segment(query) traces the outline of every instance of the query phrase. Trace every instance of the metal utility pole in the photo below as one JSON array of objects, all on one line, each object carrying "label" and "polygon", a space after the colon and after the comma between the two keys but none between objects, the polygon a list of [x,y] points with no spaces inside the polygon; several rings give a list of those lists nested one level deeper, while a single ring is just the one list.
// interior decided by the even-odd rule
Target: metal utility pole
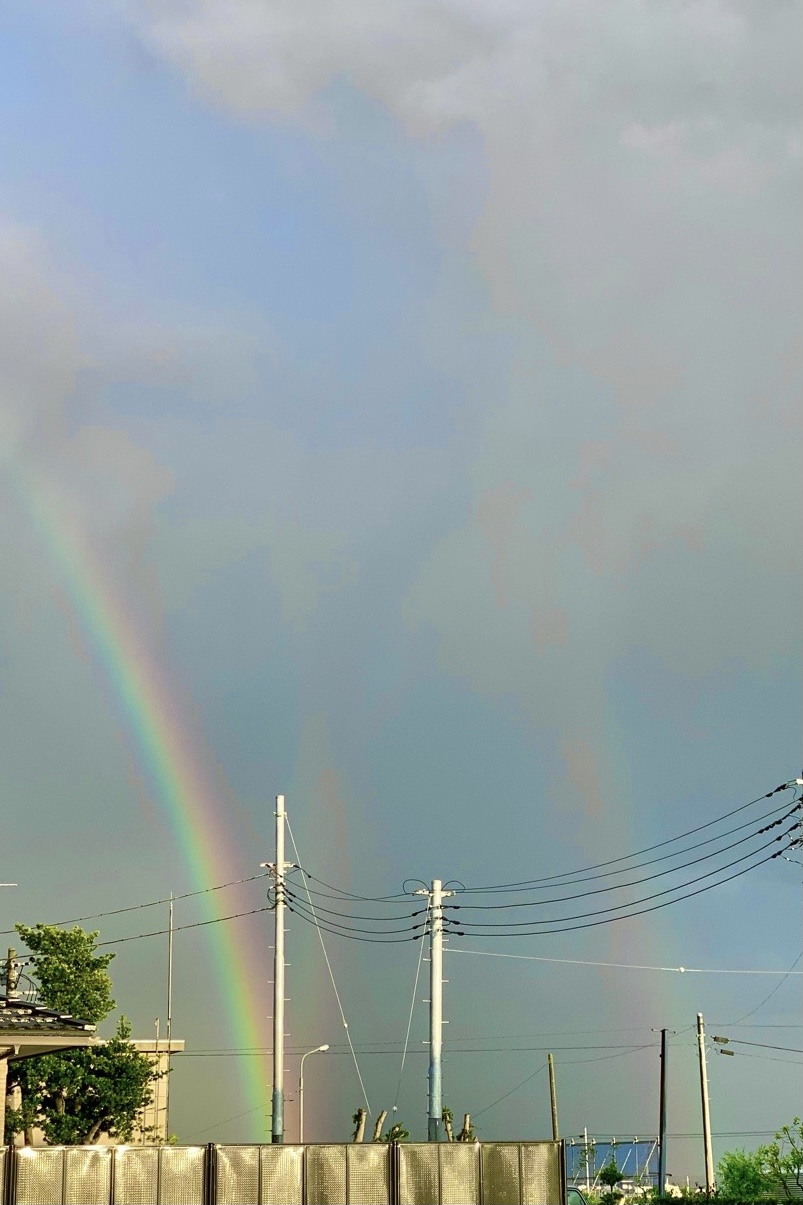
[{"label": "metal utility pole", "polygon": [[664,1197],[666,1193],[666,1144],[667,1118],[668,1052],[667,1031],[664,1027],[661,1032],[659,1108],[659,1133],[658,1137],[659,1145],[658,1190],[659,1197]]},{"label": "metal utility pole", "polygon": [[442,1052],[443,1000],[443,898],[451,896],[454,892],[443,890],[441,879],[434,879],[431,884],[430,901],[430,1050],[429,1077],[428,1130],[428,1142],[439,1142],[442,1117]]},{"label": "metal utility pole", "polygon": [[[159,1122],[161,1103],[161,1079],[157,1079],[154,1090],[154,1128],[159,1132]],[[154,1068],[158,1073],[160,1060],[160,1018],[156,1017],[154,1021],[155,1031],[154,1056]]]},{"label": "metal utility pole", "polygon": [[706,1184],[706,1192],[710,1196],[714,1189],[714,1171],[709,1104],[708,1081],[707,1076],[703,1014],[697,1013],[697,1034],[701,1089]]},{"label": "metal utility pole", "polygon": [[275,898],[274,909],[275,932],[274,939],[274,984],[272,1126],[271,1140],[273,1144],[282,1144],[284,1139],[284,1039],[285,969],[284,885],[285,859],[285,797],[277,794],[275,817],[275,860],[273,870]]},{"label": "metal utility pole", "polygon": [[559,1140],[559,1133],[555,1078],[554,1061],[553,1054],[549,1052],[548,1059],[550,1096],[552,1125],[552,1136],[555,1141]]},{"label": "metal utility pole", "polygon": [[170,1088],[172,1026],[173,978],[174,905],[174,895],[171,890],[169,904],[167,988],[167,1007],[166,1026],[167,1048],[167,1075],[165,1087],[165,1141],[169,1140]]}]

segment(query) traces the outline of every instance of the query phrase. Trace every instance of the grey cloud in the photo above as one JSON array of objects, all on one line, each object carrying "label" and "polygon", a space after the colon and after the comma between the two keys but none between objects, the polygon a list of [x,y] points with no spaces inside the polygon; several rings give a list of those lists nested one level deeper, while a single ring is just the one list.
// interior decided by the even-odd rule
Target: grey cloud
[{"label": "grey cloud", "polygon": [[[88,325],[87,305],[62,275],[39,234],[7,223],[0,225],[0,274],[4,281],[0,318],[0,429],[3,459],[10,465],[18,494],[31,517],[39,507],[46,527],[69,529],[74,524],[97,549],[103,549],[129,590],[143,593],[149,610],[159,610],[151,577],[144,569],[144,552],[153,524],[154,509],[172,489],[172,477],[147,449],[93,404],[91,380],[97,366],[97,356],[79,332]],[[25,588],[20,582],[8,584],[11,591]]]},{"label": "grey cloud", "polygon": [[13,455],[30,441],[49,442],[64,437],[64,401],[74,389],[77,375],[84,363],[71,315],[52,283],[52,269],[42,242],[32,230],[2,219],[0,214],[0,276],[4,283],[0,296],[0,456]]},{"label": "grey cloud", "polygon": [[[402,609],[408,623],[437,631],[443,667],[486,695],[516,697],[535,723],[563,731],[566,749],[591,749],[606,705],[606,675],[626,648],[642,643],[669,665],[691,675],[740,659],[765,670],[796,645],[784,552],[799,540],[797,495],[787,445],[799,372],[792,352],[799,309],[799,81],[796,8],[744,0],[654,3],[637,0],[483,4],[460,0],[419,7],[354,3],[135,4],[130,11],[143,37],[216,103],[240,114],[308,118],[328,84],[342,79],[391,110],[414,136],[424,137],[467,122],[479,132],[485,157],[481,212],[464,246],[479,279],[469,372],[464,377],[468,433],[450,471],[470,483],[474,512],[425,552]],[[454,329],[437,313],[464,306],[456,275],[432,304],[432,327],[461,342],[468,328]],[[507,363],[483,361],[484,332],[508,339]],[[452,197],[438,197],[440,226],[447,227]],[[515,502],[501,517],[488,505],[495,497]]]}]

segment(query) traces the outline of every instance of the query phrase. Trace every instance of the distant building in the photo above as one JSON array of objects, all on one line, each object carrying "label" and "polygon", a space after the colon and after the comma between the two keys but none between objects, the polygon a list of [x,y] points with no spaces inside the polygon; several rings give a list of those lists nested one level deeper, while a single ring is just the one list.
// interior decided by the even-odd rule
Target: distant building
[{"label": "distant building", "polygon": [[181,1039],[161,1040],[150,1040],[132,1040],[132,1045],[150,1058],[154,1068],[154,1073],[163,1073],[161,1078],[155,1079],[152,1086],[152,1102],[142,1112],[131,1144],[150,1144],[168,1141],[170,1076],[165,1074],[169,1069],[170,1060],[173,1054],[184,1052],[185,1040]]}]

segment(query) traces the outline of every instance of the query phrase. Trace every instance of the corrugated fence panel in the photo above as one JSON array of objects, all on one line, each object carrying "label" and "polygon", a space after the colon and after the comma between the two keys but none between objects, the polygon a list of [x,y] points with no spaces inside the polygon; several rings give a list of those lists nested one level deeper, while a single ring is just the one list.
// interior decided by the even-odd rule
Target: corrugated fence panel
[{"label": "corrugated fence panel", "polygon": [[481,1145],[483,1194],[486,1205],[521,1205],[521,1186],[519,1144],[505,1143],[486,1143]]},{"label": "corrugated fence panel", "polygon": [[[0,1205],[143,1205],[207,1205],[210,1191],[217,1205],[392,1205],[510,1205],[561,1205],[564,1195],[563,1148],[559,1142],[402,1145],[396,1148],[386,1144],[291,1146],[219,1146],[214,1150],[215,1183],[208,1183],[205,1147],[21,1148],[10,1154],[0,1150]],[[16,1187],[12,1198],[2,1199],[6,1182]]]},{"label": "corrugated fence panel", "polygon": [[61,1149],[46,1150],[27,1147],[18,1150],[16,1192],[16,1205],[62,1205],[64,1153]]},{"label": "corrugated fence panel", "polygon": [[[440,1205],[440,1187],[438,1146],[426,1144],[403,1144],[398,1147],[399,1169],[399,1205]],[[470,1201],[462,1205],[471,1205]]]},{"label": "corrugated fence panel", "polygon": [[315,1145],[306,1147],[305,1176],[305,1199],[307,1203],[313,1202],[317,1205],[343,1205],[347,1200],[347,1160],[345,1148],[341,1145]]},{"label": "corrugated fence panel", "polygon": [[158,1205],[205,1205],[204,1177],[205,1163],[205,1147],[180,1147],[166,1146],[161,1149],[161,1166]]},{"label": "corrugated fence panel", "polygon": [[74,1148],[65,1150],[65,1186],[64,1205],[106,1205],[110,1200],[111,1184],[112,1150],[108,1148]]},{"label": "corrugated fence panel", "polygon": [[303,1146],[262,1146],[261,1151],[261,1196],[260,1205],[304,1205],[304,1175],[303,1171],[304,1151]]},{"label": "corrugated fence panel", "polygon": [[556,1142],[521,1143],[522,1189],[522,1205],[560,1205],[565,1196],[564,1157],[562,1146]]},{"label": "corrugated fence panel", "polygon": [[142,1147],[116,1148],[114,1164],[113,1205],[157,1205],[158,1191],[158,1175],[159,1149]]},{"label": "corrugated fence panel", "polygon": [[473,1205],[480,1202],[480,1161],[479,1148],[473,1143],[455,1143],[451,1144],[440,1144],[440,1191],[439,1202],[443,1205]]},{"label": "corrugated fence panel", "polygon": [[364,1145],[345,1145],[347,1164],[347,1191],[346,1205],[390,1205],[391,1195],[391,1148],[388,1144],[381,1143]]},{"label": "corrugated fence panel", "polygon": [[259,1191],[260,1169],[260,1148],[256,1146],[217,1146],[216,1151],[216,1197],[217,1205],[261,1205]]}]

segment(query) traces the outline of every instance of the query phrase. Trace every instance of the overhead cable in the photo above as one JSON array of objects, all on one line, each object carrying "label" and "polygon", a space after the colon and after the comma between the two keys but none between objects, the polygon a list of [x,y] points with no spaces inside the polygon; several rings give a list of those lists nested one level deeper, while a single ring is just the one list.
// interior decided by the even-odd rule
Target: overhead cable
[{"label": "overhead cable", "polygon": [[[555,924],[618,912],[663,896],[669,895],[710,878],[746,861],[765,851],[789,834],[781,834],[756,850],[752,850],[738,858],[684,882],[640,898],[594,911],[561,917],[552,917],[541,920],[535,919],[517,922],[472,921],[461,918],[457,920],[450,920],[450,923],[474,931],[479,928],[488,929],[516,929]],[[462,908],[462,905],[443,905],[451,910],[455,908]],[[771,857],[778,856],[784,851],[780,850]],[[543,902],[565,902],[560,900]],[[565,897],[569,899],[582,897]],[[754,868],[749,866],[746,870]]]},{"label": "overhead cable", "polygon": [[[340,1015],[341,1020],[349,1046],[368,1115],[370,1116],[371,1111],[363,1079],[340,997],[329,957],[311,898],[309,901],[322,950]],[[295,854],[297,862],[300,863],[299,854],[290,823],[289,818],[286,818],[287,829]],[[301,872],[304,879],[306,878],[303,868]]]},{"label": "overhead cable", "polygon": [[545,883],[559,879],[615,865],[661,848],[707,829],[744,811],[760,802],[786,790],[795,788],[796,784],[795,780],[791,780],[758,797],[707,822],[679,834],[630,853],[599,863],[569,871],[535,879],[487,886],[467,887],[466,891],[470,893],[505,891],[528,887],[535,884]]},{"label": "overhead cable", "polygon": [[[495,904],[449,904],[448,908],[469,911],[507,910],[540,907],[549,904],[564,902],[627,889],[673,874],[687,868],[716,858],[729,851],[755,839],[788,819],[798,809],[792,809],[783,816],[732,843],[694,859],[640,878],[593,889],[566,896],[530,901]],[[771,842],[761,848],[767,848]]]},{"label": "overhead cable", "polygon": [[[587,920],[580,924],[567,925],[543,930],[531,929],[524,932],[510,933],[486,932],[472,931],[471,936],[506,937],[530,935],[542,935],[555,934],[587,928],[620,921],[661,909],[686,899],[691,898],[736,879],[780,856],[783,851],[778,851],[731,875],[680,896],[646,908],[636,909],[618,916],[608,916],[595,920]],[[463,930],[457,930],[455,935],[466,936]]]}]

